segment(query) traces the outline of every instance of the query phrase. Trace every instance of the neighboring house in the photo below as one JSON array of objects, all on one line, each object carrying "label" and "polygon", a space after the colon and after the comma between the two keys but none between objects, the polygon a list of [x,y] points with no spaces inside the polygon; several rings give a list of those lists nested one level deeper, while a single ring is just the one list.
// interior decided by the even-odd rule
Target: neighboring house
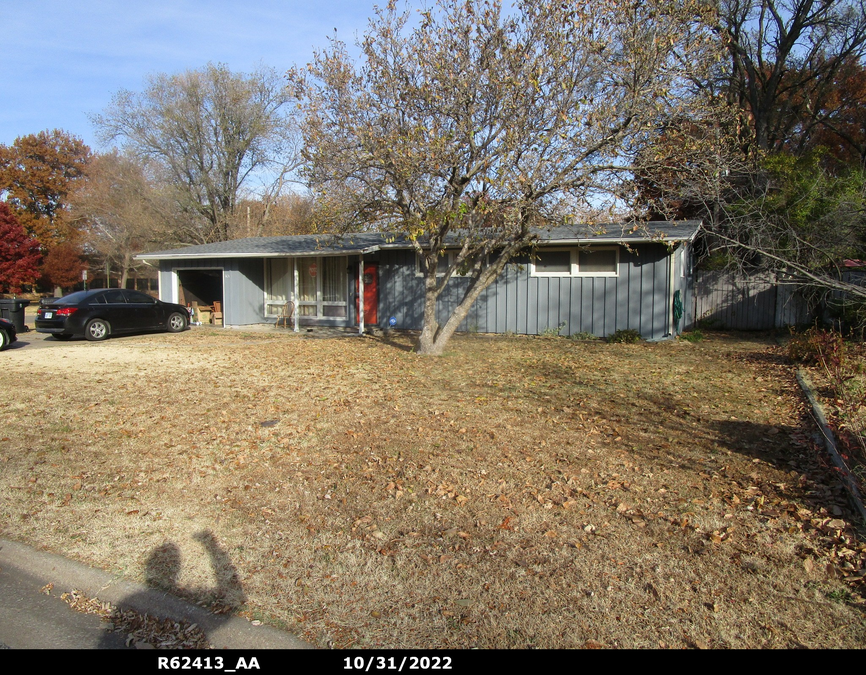
[{"label": "neighboring house", "polygon": [[[290,300],[296,305],[294,326],[364,327],[372,324],[417,330],[422,327],[423,283],[411,242],[399,236],[377,233],[250,238],[139,255],[140,260],[159,262],[160,296],[164,301],[210,305],[221,301],[225,326],[275,323],[282,306]],[[494,333],[538,334],[557,329],[562,336],[583,332],[605,337],[619,329],[636,329],[645,339],[656,340],[671,336],[683,328],[674,324],[675,292],[685,304],[692,295],[691,245],[701,224],[696,221],[646,223],[637,228],[630,225],[563,227],[541,231],[534,252],[526,252],[510,261],[496,282],[483,292],[460,327],[464,331]],[[469,281],[454,276],[439,301],[442,322],[457,302],[460,289]],[[363,324],[359,325],[358,294],[365,296]]]}]

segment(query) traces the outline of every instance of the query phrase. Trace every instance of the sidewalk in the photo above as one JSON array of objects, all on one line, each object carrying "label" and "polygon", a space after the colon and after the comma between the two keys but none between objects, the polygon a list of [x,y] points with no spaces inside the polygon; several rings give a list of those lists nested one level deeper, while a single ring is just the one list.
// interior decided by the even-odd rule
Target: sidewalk
[{"label": "sidewalk", "polygon": [[97,570],[53,554],[42,552],[12,541],[0,539],[0,648],[25,649],[142,649],[154,647],[145,643],[127,643],[127,637],[123,633],[107,631],[107,624],[95,615],[74,611],[60,598],[61,594],[77,590],[89,597],[109,602],[114,606],[150,616],[188,622],[201,628],[212,646],[221,649],[312,649],[312,646],[289,634],[268,626],[255,626],[244,618],[219,616],[160,591],[122,580],[103,571]]}]

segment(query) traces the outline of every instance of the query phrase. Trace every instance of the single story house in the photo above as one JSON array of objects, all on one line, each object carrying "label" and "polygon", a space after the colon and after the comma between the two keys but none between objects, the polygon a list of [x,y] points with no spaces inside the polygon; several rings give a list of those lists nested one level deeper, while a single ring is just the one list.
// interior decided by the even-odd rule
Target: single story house
[{"label": "single story house", "polygon": [[[275,323],[287,301],[295,303],[293,326],[365,327],[371,325],[419,330],[422,323],[423,281],[411,242],[391,233],[332,234],[249,238],[142,254],[138,258],[158,265],[160,298],[168,302],[221,304],[225,326]],[[701,225],[696,221],[579,227],[560,227],[541,231],[535,248],[511,260],[497,280],[484,291],[461,326],[464,331],[494,333],[541,334],[548,330],[558,330],[561,336],[584,332],[604,337],[620,329],[635,329],[647,340],[663,339],[678,333],[676,304],[689,302],[692,292],[691,245]],[[439,301],[442,321],[455,305],[466,280],[454,275]],[[357,298],[365,297],[362,313]]]}]

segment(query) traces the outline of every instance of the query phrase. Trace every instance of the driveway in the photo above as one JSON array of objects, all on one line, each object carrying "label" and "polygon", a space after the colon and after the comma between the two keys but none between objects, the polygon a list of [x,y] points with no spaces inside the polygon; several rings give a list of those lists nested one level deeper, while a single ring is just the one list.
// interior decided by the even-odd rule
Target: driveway
[{"label": "driveway", "polygon": [[26,332],[19,333],[17,341],[10,346],[7,351],[12,351],[18,349],[33,349],[57,347],[70,344],[59,341],[47,334],[39,333],[32,329]]}]

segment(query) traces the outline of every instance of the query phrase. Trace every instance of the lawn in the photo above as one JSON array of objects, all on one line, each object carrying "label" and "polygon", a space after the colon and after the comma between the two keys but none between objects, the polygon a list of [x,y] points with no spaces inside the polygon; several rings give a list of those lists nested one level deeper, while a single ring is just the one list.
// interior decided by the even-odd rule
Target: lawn
[{"label": "lawn", "polygon": [[456,648],[862,647],[866,644],[861,593],[864,554],[841,490],[812,441],[813,429],[783,349],[757,337],[714,334],[700,343],[610,344],[555,338],[458,336],[442,359],[412,354],[410,337],[311,339],[285,333],[203,329],[176,335],[154,335],[4,352],[0,412],[0,535],[75,558],[134,579],[160,585],[202,604],[280,626],[321,647]]}]

